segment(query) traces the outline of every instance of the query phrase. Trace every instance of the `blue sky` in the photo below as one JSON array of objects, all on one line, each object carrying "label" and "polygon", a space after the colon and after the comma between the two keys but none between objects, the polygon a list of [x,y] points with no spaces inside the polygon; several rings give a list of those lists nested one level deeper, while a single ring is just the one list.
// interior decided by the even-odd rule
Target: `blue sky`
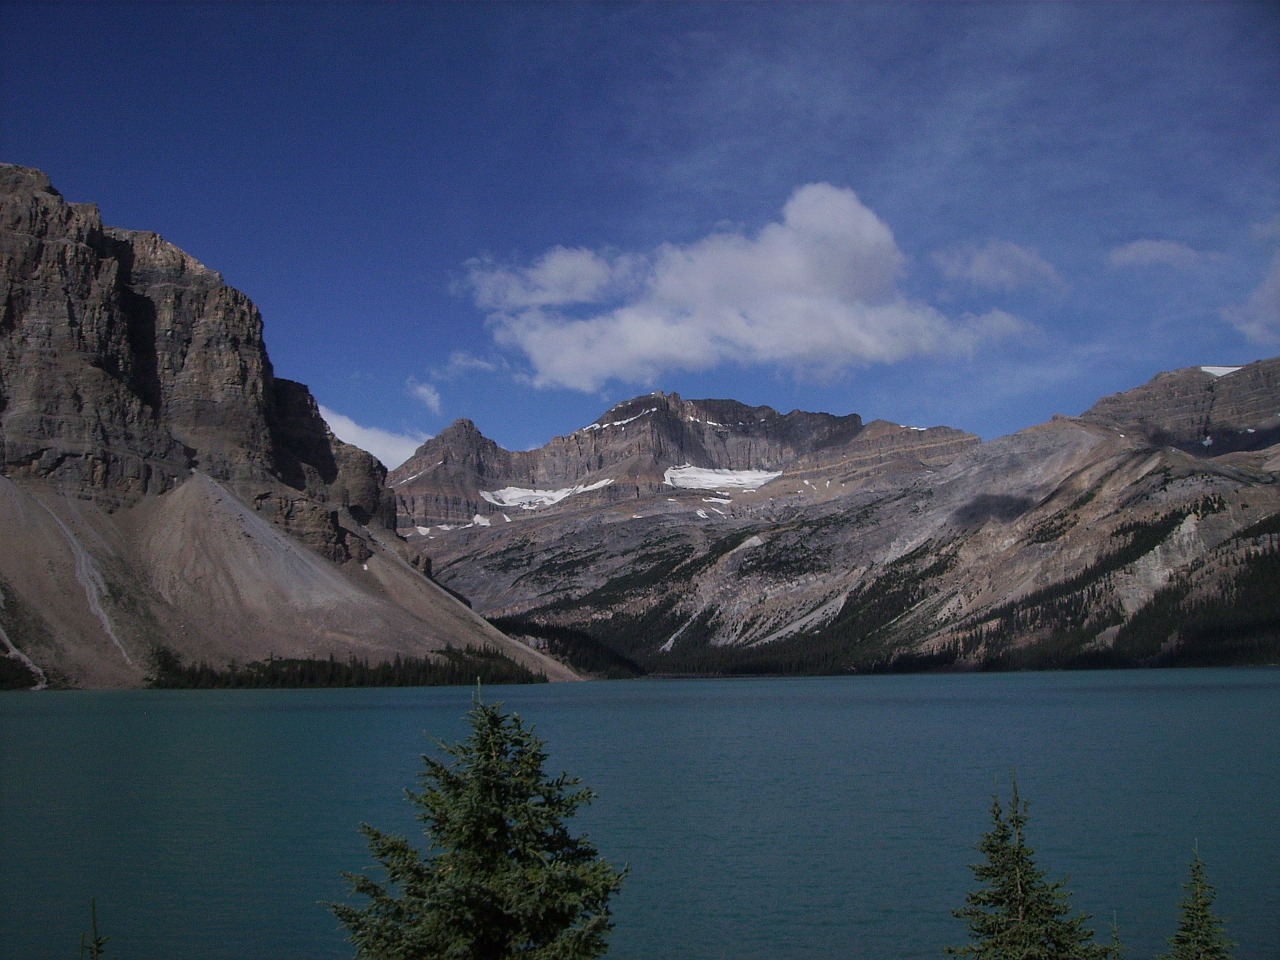
[{"label": "blue sky", "polygon": [[107,224],[157,231],[242,288],[261,308],[276,374],[308,383],[339,432],[392,462],[460,416],[506,447],[523,450],[589,423],[615,402],[652,390],[967,429],[991,438],[1088,405],[1176,366],[1241,363],[1280,353],[1280,7],[1271,3],[676,3],[206,3],[0,4],[0,160],[43,168],[68,200],[97,202]]}]

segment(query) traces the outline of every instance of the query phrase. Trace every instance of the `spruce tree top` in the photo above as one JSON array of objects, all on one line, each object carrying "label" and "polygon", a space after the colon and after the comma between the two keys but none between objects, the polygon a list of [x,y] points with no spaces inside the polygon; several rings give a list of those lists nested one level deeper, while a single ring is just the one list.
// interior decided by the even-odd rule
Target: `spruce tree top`
[{"label": "spruce tree top", "polygon": [[421,792],[406,791],[427,836],[429,852],[425,859],[405,838],[387,835],[366,824],[361,828],[388,877],[385,885],[361,874],[346,874],[354,892],[369,899],[364,908],[333,904],[335,914],[349,930],[359,958],[370,960],[587,960],[605,953],[610,922],[609,898],[619,889],[625,872],[614,869],[585,838],[572,836],[564,822],[594,795],[565,773],[549,780],[542,771],[547,758],[542,741],[524,728],[518,715],[505,715],[498,705],[484,704],[477,695],[469,716],[473,732],[457,745],[440,745],[452,762],[424,755]]},{"label": "spruce tree top", "polygon": [[983,836],[978,847],[985,860],[970,867],[982,886],[967,894],[965,906],[952,912],[959,919],[967,921],[972,941],[961,947],[946,947],[947,956],[971,957],[977,960],[1107,960],[1118,955],[1115,947],[1094,943],[1087,915],[1071,912],[1070,895],[1063,881],[1047,882],[1045,871],[1038,868],[1024,834],[1027,819],[1026,804],[1020,799],[1015,781],[1007,817],[998,798],[992,798],[992,829]]},{"label": "spruce tree top", "polygon": [[1180,919],[1178,929],[1170,941],[1173,950],[1160,960],[1231,960],[1231,948],[1236,944],[1226,936],[1224,922],[1213,913],[1212,905],[1216,895],[1215,889],[1207,881],[1204,863],[1196,849],[1190,869],[1190,878],[1184,886],[1186,894],[1180,906]]}]

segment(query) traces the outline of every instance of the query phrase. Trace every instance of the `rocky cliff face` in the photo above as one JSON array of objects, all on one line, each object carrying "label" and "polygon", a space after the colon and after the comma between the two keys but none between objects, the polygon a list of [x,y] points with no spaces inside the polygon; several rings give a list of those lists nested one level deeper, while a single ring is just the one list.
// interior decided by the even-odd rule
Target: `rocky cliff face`
[{"label": "rocky cliff face", "polygon": [[[470,597],[480,611],[522,619],[530,632],[549,626],[580,630],[658,672],[1010,668],[1217,662],[1274,662],[1280,654],[1280,437],[1279,357],[1238,368],[1193,368],[1162,375],[1145,386],[1101,401],[1080,418],[1062,418],[985,444],[958,432],[799,414],[746,417],[741,407],[657,397],[632,400],[587,428],[522,457],[535,464],[570,462],[578,472],[525,472],[525,483],[612,480],[609,486],[534,503],[531,509],[493,508],[497,485],[514,482],[501,452],[490,446],[484,461],[499,468],[464,475],[455,514],[448,514],[423,483],[428,510],[411,513],[404,494],[452,454],[428,448],[400,477],[401,523],[423,527],[417,542],[433,556],[441,580]],[[646,464],[647,491],[616,502],[601,498],[637,460]],[[672,444],[658,428],[655,406],[699,422]],[[440,525],[440,517],[456,518],[491,508],[468,523]],[[706,464],[704,472],[669,470],[682,461]],[[629,436],[598,447],[596,438],[626,429]],[[587,457],[548,456],[551,449],[591,451]]]},{"label": "rocky cliff face", "polygon": [[0,362],[0,435],[6,476],[56,482],[60,489],[103,505],[124,506],[173,488],[195,468],[233,487],[334,560],[360,559],[367,549],[354,527],[373,518],[388,521],[395,506],[383,496],[385,471],[370,455],[337,441],[328,430],[305,386],[275,378],[263,342],[261,316],[246,296],[224,284],[221,276],[154,234],[104,227],[94,205],[66,203],[40,171],[0,165],[0,265],[5,281]]},{"label": "rocky cliff face", "polygon": [[1199,456],[1215,456],[1235,450],[1259,450],[1280,441],[1280,410],[1275,401],[1280,392],[1280,367],[1270,363],[1256,363],[1243,367],[1196,367],[1159,374],[1144,386],[1100,400],[1080,419],[1127,430],[1146,439],[1150,444],[1174,446]]},{"label": "rocky cliff face", "polygon": [[[248,297],[156,234],[105,227],[94,205],[68,203],[40,171],[0,163],[0,527],[6,547],[0,560],[0,626],[6,649],[67,682],[86,685],[138,683],[146,667],[148,646],[159,641],[214,663],[265,656],[422,653],[446,646],[497,645],[557,675],[567,670],[502,637],[422,576],[423,559],[394,535],[395,507],[378,460],[332,436],[305,385],[275,377],[263,343],[262,318]],[[238,553],[260,559],[256,580],[231,576]],[[168,524],[185,531],[177,540],[163,529]]]}]

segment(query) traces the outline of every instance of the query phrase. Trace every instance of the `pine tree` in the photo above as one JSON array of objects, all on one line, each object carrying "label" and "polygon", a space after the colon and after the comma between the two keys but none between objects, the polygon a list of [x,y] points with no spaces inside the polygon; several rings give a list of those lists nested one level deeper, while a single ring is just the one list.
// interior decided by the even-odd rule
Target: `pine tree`
[{"label": "pine tree", "polygon": [[521,719],[477,698],[470,713],[471,735],[457,745],[440,745],[453,762],[423,756],[422,792],[407,791],[430,843],[426,858],[403,837],[386,834],[366,824],[361,829],[388,879],[385,885],[363,874],[345,874],[355,893],[369,899],[366,906],[332,905],[363,960],[584,960],[604,954],[611,925],[608,900],[620,887],[625,871],[615,870],[586,839],[572,836],[564,822],[594,795],[566,774],[546,780],[544,742],[523,727]]},{"label": "pine tree", "polygon": [[1007,817],[997,797],[992,804],[992,829],[982,837],[977,849],[986,859],[970,868],[982,886],[966,895],[966,905],[952,913],[968,924],[972,942],[960,947],[947,947],[945,952],[952,957],[972,957],[978,960],[1106,960],[1119,956],[1118,943],[1103,946],[1093,942],[1093,933],[1084,914],[1071,912],[1070,895],[1063,881],[1047,882],[1045,872],[1037,867],[1025,838],[1026,804],[1020,799],[1015,781]]},{"label": "pine tree", "polygon": [[105,947],[110,938],[99,935],[96,914],[96,898],[91,898],[91,934],[81,934],[80,947],[80,959],[84,960],[86,955],[92,960],[99,960],[105,954]]},{"label": "pine tree", "polygon": [[1212,905],[1217,892],[1206,880],[1205,865],[1196,850],[1191,864],[1189,881],[1184,885],[1186,896],[1181,904],[1178,930],[1170,940],[1172,951],[1160,960],[1230,960],[1231,948],[1236,944],[1225,936],[1224,921],[1213,914]]}]

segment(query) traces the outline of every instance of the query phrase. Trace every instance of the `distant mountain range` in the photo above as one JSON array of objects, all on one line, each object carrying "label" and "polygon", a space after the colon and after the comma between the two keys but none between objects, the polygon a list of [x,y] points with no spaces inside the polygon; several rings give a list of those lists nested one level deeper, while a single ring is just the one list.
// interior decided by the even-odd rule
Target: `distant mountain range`
[{"label": "distant mountain range", "polygon": [[866,477],[943,464],[979,441],[978,437],[948,428],[917,429],[877,421],[865,426],[860,417],[795,411],[782,416],[769,407],[748,407],[731,400],[686,401],[675,394],[654,393],[616,405],[593,424],[532,451],[510,453],[484,437],[469,420],[460,420],[419,448],[412,457],[388,476],[397,504],[398,523],[409,534],[428,528],[470,523],[482,525],[568,501],[580,508],[585,497],[592,503],[633,505],[673,490],[735,488],[741,493],[767,483],[783,470],[826,478],[829,472]]},{"label": "distant mountain range", "polygon": [[1188,367],[1099,402],[1090,410],[986,443],[964,432],[651,393],[615,406],[594,423],[532,451],[508,452],[460,419],[393,472],[329,433],[306,386],[274,376],[255,306],[213,272],[155,234],[104,227],[93,205],[66,203],[40,171],[0,163],[0,543],[0,685],[134,686],[142,682],[158,647],[189,663],[337,657],[380,661],[485,647],[557,680],[590,673],[838,672],[1280,662],[1280,357],[1237,367]]},{"label": "distant mountain range", "polygon": [[1143,387],[1100,400],[1092,409],[986,443],[961,431],[747,406],[728,400],[687,400],[660,392],[618,404],[596,422],[529,452],[504,451],[462,420],[428,442],[389,476],[401,533],[432,556],[440,581],[470,598],[476,609],[533,638],[550,629],[579,632],[657,673],[816,672],[1280,662],[1280,362],[1279,357],[1239,367],[1197,367],[1161,374]]},{"label": "distant mountain range", "polygon": [[385,489],[385,469],[371,456],[334,438],[305,385],[275,377],[263,343],[261,318],[250,300],[192,258],[154,234],[104,227],[94,205],[67,203],[39,170],[0,164],[0,476],[0,679],[10,685],[130,686],[142,682],[158,644],[189,663],[277,658],[358,658],[376,663],[400,656],[420,658],[442,650],[488,647],[551,677],[573,677],[573,671],[495,630],[427,576],[428,563],[394,534],[394,502]]}]

